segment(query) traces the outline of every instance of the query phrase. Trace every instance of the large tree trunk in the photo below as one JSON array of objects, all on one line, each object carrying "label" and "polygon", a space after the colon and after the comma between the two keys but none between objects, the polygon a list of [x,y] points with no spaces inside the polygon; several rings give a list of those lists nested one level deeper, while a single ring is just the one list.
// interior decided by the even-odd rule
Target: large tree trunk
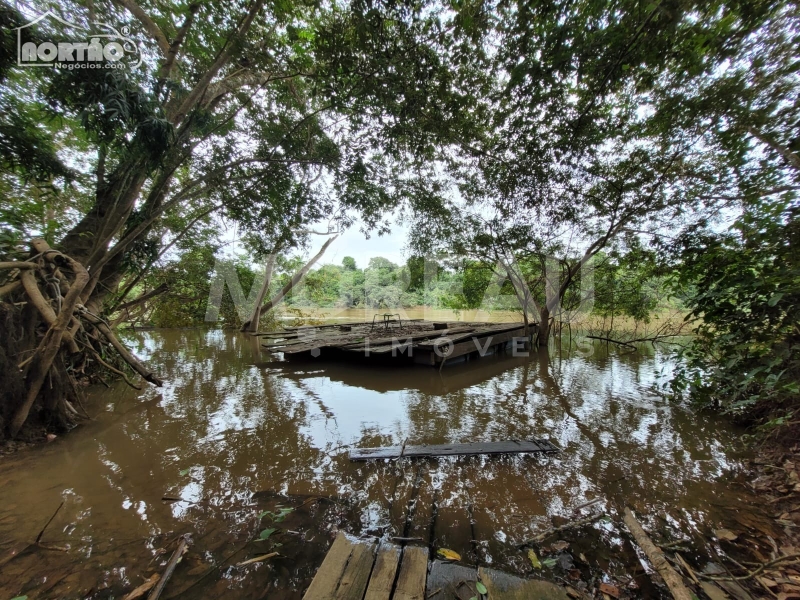
[{"label": "large tree trunk", "polygon": [[241,331],[245,332],[254,333],[258,331],[262,305],[267,294],[271,283],[274,266],[277,254],[273,252],[268,257],[265,268],[265,279],[254,304],[253,310],[251,314],[250,319],[243,324]]},{"label": "large tree trunk", "polygon": [[538,347],[547,346],[550,335],[550,310],[546,304],[540,308],[538,331],[536,336]]},{"label": "large tree trunk", "polygon": [[[288,283],[272,298],[258,309],[259,316],[271,310],[295,287],[300,283],[309,271],[324,254],[327,249],[338,236],[338,234],[332,237],[325,242],[317,254],[313,257],[296,273],[292,277]],[[253,329],[244,329],[250,326],[252,319],[242,327],[242,331],[256,331]]]}]

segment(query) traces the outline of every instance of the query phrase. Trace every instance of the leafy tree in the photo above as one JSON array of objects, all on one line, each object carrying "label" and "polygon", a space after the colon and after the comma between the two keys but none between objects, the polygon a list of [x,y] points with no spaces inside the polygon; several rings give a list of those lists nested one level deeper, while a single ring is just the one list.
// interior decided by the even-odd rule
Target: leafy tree
[{"label": "leafy tree", "polygon": [[688,233],[679,239],[682,261],[676,273],[681,284],[690,288],[687,301],[691,318],[697,319],[696,336],[683,354],[686,364],[672,383],[674,392],[691,394],[697,400],[740,413],[746,411],[750,418],[773,417],[776,424],[791,421],[800,401],[800,359],[798,355],[800,312],[800,266],[797,249],[800,239],[797,202],[793,200],[764,200],[752,206],[726,231],[718,232],[709,229]]}]

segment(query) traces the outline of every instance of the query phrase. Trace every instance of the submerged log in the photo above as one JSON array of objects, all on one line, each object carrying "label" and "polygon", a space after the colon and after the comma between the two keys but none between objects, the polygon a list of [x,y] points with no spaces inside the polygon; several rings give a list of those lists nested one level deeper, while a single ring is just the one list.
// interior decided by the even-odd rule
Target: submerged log
[{"label": "submerged log", "polygon": [[665,582],[671,593],[676,600],[692,600],[693,596],[691,592],[684,583],[682,578],[669,563],[663,551],[652,542],[635,517],[630,509],[626,507],[624,511],[624,522],[638,545],[642,549],[653,566]]}]

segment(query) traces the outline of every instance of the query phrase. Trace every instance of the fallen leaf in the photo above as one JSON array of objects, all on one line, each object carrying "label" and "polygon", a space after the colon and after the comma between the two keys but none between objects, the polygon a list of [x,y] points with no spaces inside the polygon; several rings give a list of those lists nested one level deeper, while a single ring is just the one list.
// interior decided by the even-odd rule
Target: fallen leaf
[{"label": "fallen leaf", "polygon": [[181,476],[185,476],[189,473],[191,469],[189,468],[188,468],[180,471],[179,474]]},{"label": "fallen leaf", "polygon": [[240,567],[245,566],[251,564],[257,563],[274,557],[279,555],[278,551],[262,555],[239,563],[235,566]]},{"label": "fallen leaf", "polygon": [[564,541],[560,540],[550,545],[550,548],[553,553],[557,553],[561,552],[565,550],[570,546],[569,542]]},{"label": "fallen leaf", "polygon": [[579,554],[579,558],[584,564],[588,564],[588,562],[586,556],[582,553]]},{"label": "fallen leaf", "polygon": [[46,439],[47,442],[51,442],[55,440],[58,437],[54,434],[50,433],[51,434],[47,434]]},{"label": "fallen leaf", "polygon": [[461,557],[459,554],[452,550],[444,548],[437,549],[437,554],[442,558],[446,560],[455,561],[460,561]]},{"label": "fallen leaf", "polygon": [[541,569],[542,565],[533,549],[529,549],[527,554],[530,561],[533,567],[537,569]]},{"label": "fallen leaf", "polygon": [[546,558],[541,561],[541,564],[546,567],[551,569],[557,564],[557,560],[553,558]]},{"label": "fallen leaf", "polygon": [[565,590],[568,596],[569,596],[576,599],[581,598],[581,596],[580,592],[569,586],[566,586]]},{"label": "fallen leaf", "polygon": [[581,576],[581,574],[580,570],[576,569],[570,569],[568,573],[571,580],[580,580]]},{"label": "fallen leaf", "polygon": [[482,582],[478,581],[477,583],[476,581],[476,589],[480,594],[484,595],[488,594],[488,590]]},{"label": "fallen leaf", "polygon": [[134,600],[143,596],[152,588],[156,585],[160,578],[160,574],[154,574],[142,584],[133,590],[121,600]]},{"label": "fallen leaf", "polygon": [[598,588],[602,593],[607,594],[615,598],[619,598],[620,592],[619,588],[613,585],[605,583],[600,583]]},{"label": "fallen leaf", "polygon": [[737,539],[738,535],[731,531],[727,529],[714,529],[714,534],[719,540],[733,541]]}]

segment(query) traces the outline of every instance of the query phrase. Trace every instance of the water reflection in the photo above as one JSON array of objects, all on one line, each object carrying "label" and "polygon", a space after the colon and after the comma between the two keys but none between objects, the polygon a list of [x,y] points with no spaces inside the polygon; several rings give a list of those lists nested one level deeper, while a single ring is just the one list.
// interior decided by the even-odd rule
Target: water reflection
[{"label": "water reflection", "polygon": [[[32,450],[0,467],[0,537],[7,546],[34,537],[60,500],[67,499],[54,538],[90,554],[100,541],[141,539],[191,527],[199,533],[221,524],[233,532],[246,518],[249,499],[256,492],[325,496],[344,500],[350,509],[340,526],[356,533],[416,536],[433,545],[450,547],[469,559],[490,562],[511,570],[523,570],[524,557],[513,546],[590,499],[603,498],[602,507],[612,514],[628,502],[649,515],[664,512],[673,529],[688,529],[715,518],[713,499],[733,494],[722,476],[737,469],[733,431],[664,400],[652,390],[669,359],[654,348],[624,355],[600,344],[587,351],[535,352],[529,357],[493,356],[444,368],[441,373],[429,367],[396,368],[312,362],[286,363],[260,352],[257,339],[219,331],[174,330],[132,334],[128,342],[168,380],[163,389],[138,392],[121,384],[91,392],[96,420],[46,446]],[[564,449],[558,456],[467,457],[420,461],[350,463],[348,447],[521,439],[546,437]],[[602,523],[611,544],[615,538],[613,525]],[[183,500],[168,505],[160,500],[165,494]]]}]

